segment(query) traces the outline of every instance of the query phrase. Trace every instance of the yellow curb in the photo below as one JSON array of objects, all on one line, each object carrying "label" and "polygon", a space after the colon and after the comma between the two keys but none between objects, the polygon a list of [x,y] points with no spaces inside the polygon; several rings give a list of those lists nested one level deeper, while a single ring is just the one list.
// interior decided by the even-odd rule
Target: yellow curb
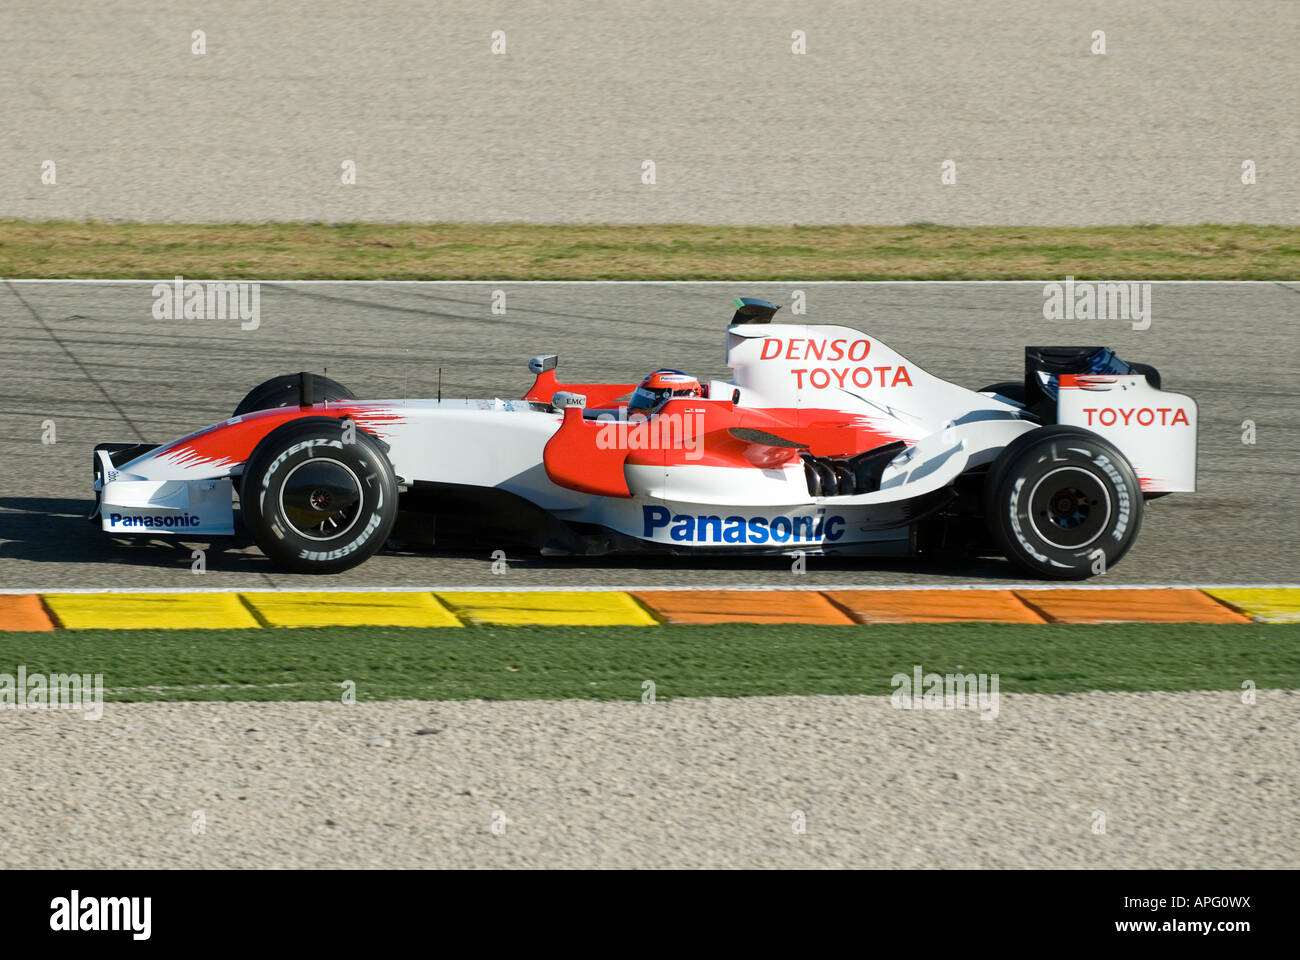
[{"label": "yellow curb", "polygon": [[58,594],[43,594],[47,605],[66,629],[182,629],[257,628],[260,624],[234,593],[146,593]]},{"label": "yellow curb", "polygon": [[1232,588],[1204,590],[1209,595],[1232,606],[1258,622],[1273,623],[1300,623],[1300,589],[1290,588]]},{"label": "yellow curb", "polygon": [[470,622],[499,625],[627,625],[650,626],[658,622],[625,591],[531,592],[452,592],[437,594],[438,598],[459,616]]},{"label": "yellow curb", "polygon": [[410,627],[462,627],[462,622],[431,593],[401,592],[290,592],[286,593],[247,593],[242,595],[245,603],[271,627],[377,626]]}]

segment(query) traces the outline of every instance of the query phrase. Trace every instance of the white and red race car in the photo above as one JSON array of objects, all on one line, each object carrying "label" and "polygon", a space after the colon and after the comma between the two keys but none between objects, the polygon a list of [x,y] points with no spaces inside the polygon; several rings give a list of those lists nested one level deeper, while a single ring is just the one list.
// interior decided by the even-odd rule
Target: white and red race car
[{"label": "white and red race car", "polygon": [[1197,409],[1192,398],[1162,391],[1154,368],[1127,363],[1102,347],[1027,347],[1024,379],[974,391],[932,376],[875,338],[844,326],[775,324],[776,304],[740,297],[725,336],[725,360],[735,379],[702,384],[698,396],[673,396],[644,416],[628,416],[635,384],[562,384],[556,379],[556,356],[535,357],[528,365],[537,378],[522,399],[360,401],[334,381],[304,373],[277,378],[251,390],[228,420],[164,445],[106,443],[95,446],[95,516],[109,533],[178,534],[199,537],[234,534],[236,494],[246,528],[272,562],[299,572],[332,573],[361,563],[392,538],[445,544],[467,536],[497,545],[527,543],[551,555],[643,550],[732,554],[776,553],[892,555],[954,549],[1005,556],[1032,575],[1077,580],[1103,571],[1123,555],[1137,536],[1146,497],[1195,489]]}]

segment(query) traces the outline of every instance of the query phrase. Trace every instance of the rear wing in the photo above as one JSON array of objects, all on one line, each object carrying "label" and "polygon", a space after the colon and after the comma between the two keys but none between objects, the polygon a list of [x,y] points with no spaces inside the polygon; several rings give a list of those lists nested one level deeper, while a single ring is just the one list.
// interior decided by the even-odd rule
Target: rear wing
[{"label": "rear wing", "polygon": [[1161,379],[1157,370],[1149,365],[1130,363],[1122,359],[1111,348],[1100,346],[1030,346],[1025,348],[1025,406],[1045,422],[1052,422],[1057,397],[1059,377],[1068,374],[1124,375],[1139,373],[1145,375],[1151,386],[1157,390],[1161,388]]},{"label": "rear wing", "polygon": [[1137,474],[1144,494],[1194,492],[1196,488],[1198,409],[1192,398],[1154,388],[1144,373],[1132,374],[1061,374],[1059,378],[1055,420],[1059,423],[1082,427],[1100,435],[1115,445],[1129,461]]},{"label": "rear wing", "polygon": [[1033,346],[1025,348],[1025,407],[1043,423],[1058,423],[1082,427],[1102,436],[1119,448],[1137,472],[1144,494],[1196,491],[1197,405],[1190,397],[1163,391],[1160,373],[1152,366],[1123,360],[1111,349],[1099,346]]}]

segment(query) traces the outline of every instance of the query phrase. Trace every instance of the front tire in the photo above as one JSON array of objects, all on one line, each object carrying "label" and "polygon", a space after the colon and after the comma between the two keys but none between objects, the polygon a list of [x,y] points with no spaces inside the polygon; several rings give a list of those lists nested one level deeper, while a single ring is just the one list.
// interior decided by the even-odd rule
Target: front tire
[{"label": "front tire", "polygon": [[[299,374],[290,374],[273,378],[260,384],[249,391],[235,408],[232,417],[238,417],[251,412],[288,406],[295,406],[299,404],[301,378]],[[318,375],[313,378],[313,398],[318,402],[357,399],[347,387],[327,377]]]},{"label": "front tire", "polygon": [[995,393],[1014,401],[1022,405],[1026,403],[1025,386],[1023,381],[1002,381],[983,387],[977,393]]},{"label": "front tire", "polygon": [[1014,564],[1037,577],[1076,581],[1103,572],[1120,560],[1134,542],[1141,525],[1143,502],[1140,484],[1130,464],[1114,446],[1092,432],[1073,426],[1051,425],[1020,435],[1002,451],[990,472],[985,488],[985,514],[994,541]]},{"label": "front tire", "polygon": [[317,574],[336,573],[358,565],[379,550],[388,539],[397,516],[397,481],[392,467],[378,441],[360,429],[330,417],[308,417],[288,422],[267,435],[256,447],[246,465],[241,484],[241,505],[245,523],[263,553],[279,566],[295,572]]}]

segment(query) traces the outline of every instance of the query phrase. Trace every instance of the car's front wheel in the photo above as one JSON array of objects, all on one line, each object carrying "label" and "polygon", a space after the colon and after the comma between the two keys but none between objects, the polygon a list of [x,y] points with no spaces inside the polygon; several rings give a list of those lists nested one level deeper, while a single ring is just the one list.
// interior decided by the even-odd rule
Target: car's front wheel
[{"label": "car's front wheel", "polygon": [[1002,381],[983,387],[977,392],[998,394],[1023,405],[1026,401],[1025,386],[1023,381]]},{"label": "car's front wheel", "polygon": [[393,468],[378,441],[354,425],[331,417],[308,417],[289,422],[268,434],[256,447],[246,465],[241,484],[241,505],[246,526],[263,552],[279,566],[301,573],[335,573],[356,566],[379,550],[390,535],[397,515],[397,483]]},{"label": "car's front wheel", "polygon": [[[255,411],[290,406],[297,406],[300,400],[301,374],[290,374],[273,378],[258,385],[248,392],[235,408],[232,417],[238,417]],[[318,375],[313,378],[313,400],[319,402],[356,399],[352,392],[345,386],[325,376]]]},{"label": "car's front wheel", "polygon": [[985,512],[991,535],[1010,561],[1035,576],[1054,579],[1083,579],[1106,571],[1127,552],[1140,530],[1143,502],[1139,481],[1127,460],[1114,446],[1092,432],[1072,426],[1051,425],[1020,435],[1002,451],[989,473],[985,487]]}]

